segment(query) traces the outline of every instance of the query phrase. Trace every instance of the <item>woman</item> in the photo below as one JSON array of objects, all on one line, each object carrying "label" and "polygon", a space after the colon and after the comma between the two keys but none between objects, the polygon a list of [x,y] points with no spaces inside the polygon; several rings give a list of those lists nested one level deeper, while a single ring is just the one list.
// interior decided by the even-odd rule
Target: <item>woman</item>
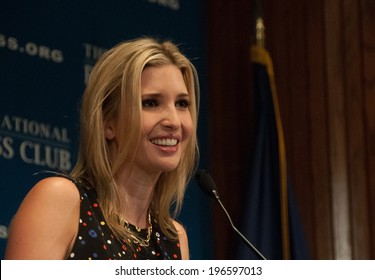
[{"label": "woman", "polygon": [[77,163],[69,176],[55,176],[44,179],[37,183],[26,196],[12,222],[5,255],[7,259],[189,259],[187,235],[183,227],[171,217],[171,209],[174,217],[180,210],[186,186],[195,168],[198,155],[196,132],[197,121],[198,83],[194,67],[175,45],[169,41],[159,42],[151,38],[142,38],[121,43],[104,54],[93,69],[82,100],[81,116],[80,149]]}]

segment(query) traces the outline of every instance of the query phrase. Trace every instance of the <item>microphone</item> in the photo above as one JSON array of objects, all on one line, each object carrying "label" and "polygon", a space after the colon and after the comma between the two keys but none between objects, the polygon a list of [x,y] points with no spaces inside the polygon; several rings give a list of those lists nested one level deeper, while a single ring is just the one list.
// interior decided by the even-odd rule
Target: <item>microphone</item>
[{"label": "microphone", "polygon": [[250,242],[234,225],[230,216],[220,199],[218,192],[218,190],[214,181],[210,175],[207,170],[201,169],[197,170],[195,174],[195,178],[198,184],[204,193],[212,198],[217,201],[223,210],[227,217],[231,225],[234,230],[239,236],[244,243],[257,255],[260,259],[267,260]]}]

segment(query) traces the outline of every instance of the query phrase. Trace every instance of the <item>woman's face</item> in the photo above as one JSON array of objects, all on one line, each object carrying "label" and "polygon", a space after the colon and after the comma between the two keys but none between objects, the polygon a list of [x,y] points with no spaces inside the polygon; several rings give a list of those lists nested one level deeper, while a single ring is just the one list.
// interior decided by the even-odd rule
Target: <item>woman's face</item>
[{"label": "woman's face", "polygon": [[141,77],[142,121],[143,134],[135,160],[135,165],[147,172],[156,173],[164,171],[170,171],[176,168],[187,145],[190,140],[194,130],[193,123],[189,109],[190,105],[190,96],[187,90],[181,71],[175,65],[165,65],[163,66],[154,66],[145,68]]}]

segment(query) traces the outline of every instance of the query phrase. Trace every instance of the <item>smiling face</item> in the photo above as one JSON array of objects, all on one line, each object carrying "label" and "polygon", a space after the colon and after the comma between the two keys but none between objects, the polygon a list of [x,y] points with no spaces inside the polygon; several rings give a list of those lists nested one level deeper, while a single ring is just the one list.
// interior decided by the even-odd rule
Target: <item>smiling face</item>
[{"label": "smiling face", "polygon": [[193,134],[193,123],[189,109],[190,103],[190,97],[181,72],[175,65],[147,66],[142,73],[141,84],[142,114],[141,112],[143,133],[135,159],[135,166],[145,171],[154,173],[167,172],[175,169],[178,165],[185,149]]}]

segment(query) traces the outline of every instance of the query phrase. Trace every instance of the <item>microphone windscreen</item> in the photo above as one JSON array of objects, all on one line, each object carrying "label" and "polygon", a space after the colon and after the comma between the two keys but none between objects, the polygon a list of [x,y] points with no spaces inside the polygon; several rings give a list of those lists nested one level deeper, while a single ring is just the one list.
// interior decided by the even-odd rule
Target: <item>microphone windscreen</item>
[{"label": "microphone windscreen", "polygon": [[195,174],[195,178],[198,184],[206,195],[216,198],[215,194],[213,191],[213,190],[218,191],[216,185],[214,181],[210,175],[207,170],[201,169],[199,170],[197,170]]}]

